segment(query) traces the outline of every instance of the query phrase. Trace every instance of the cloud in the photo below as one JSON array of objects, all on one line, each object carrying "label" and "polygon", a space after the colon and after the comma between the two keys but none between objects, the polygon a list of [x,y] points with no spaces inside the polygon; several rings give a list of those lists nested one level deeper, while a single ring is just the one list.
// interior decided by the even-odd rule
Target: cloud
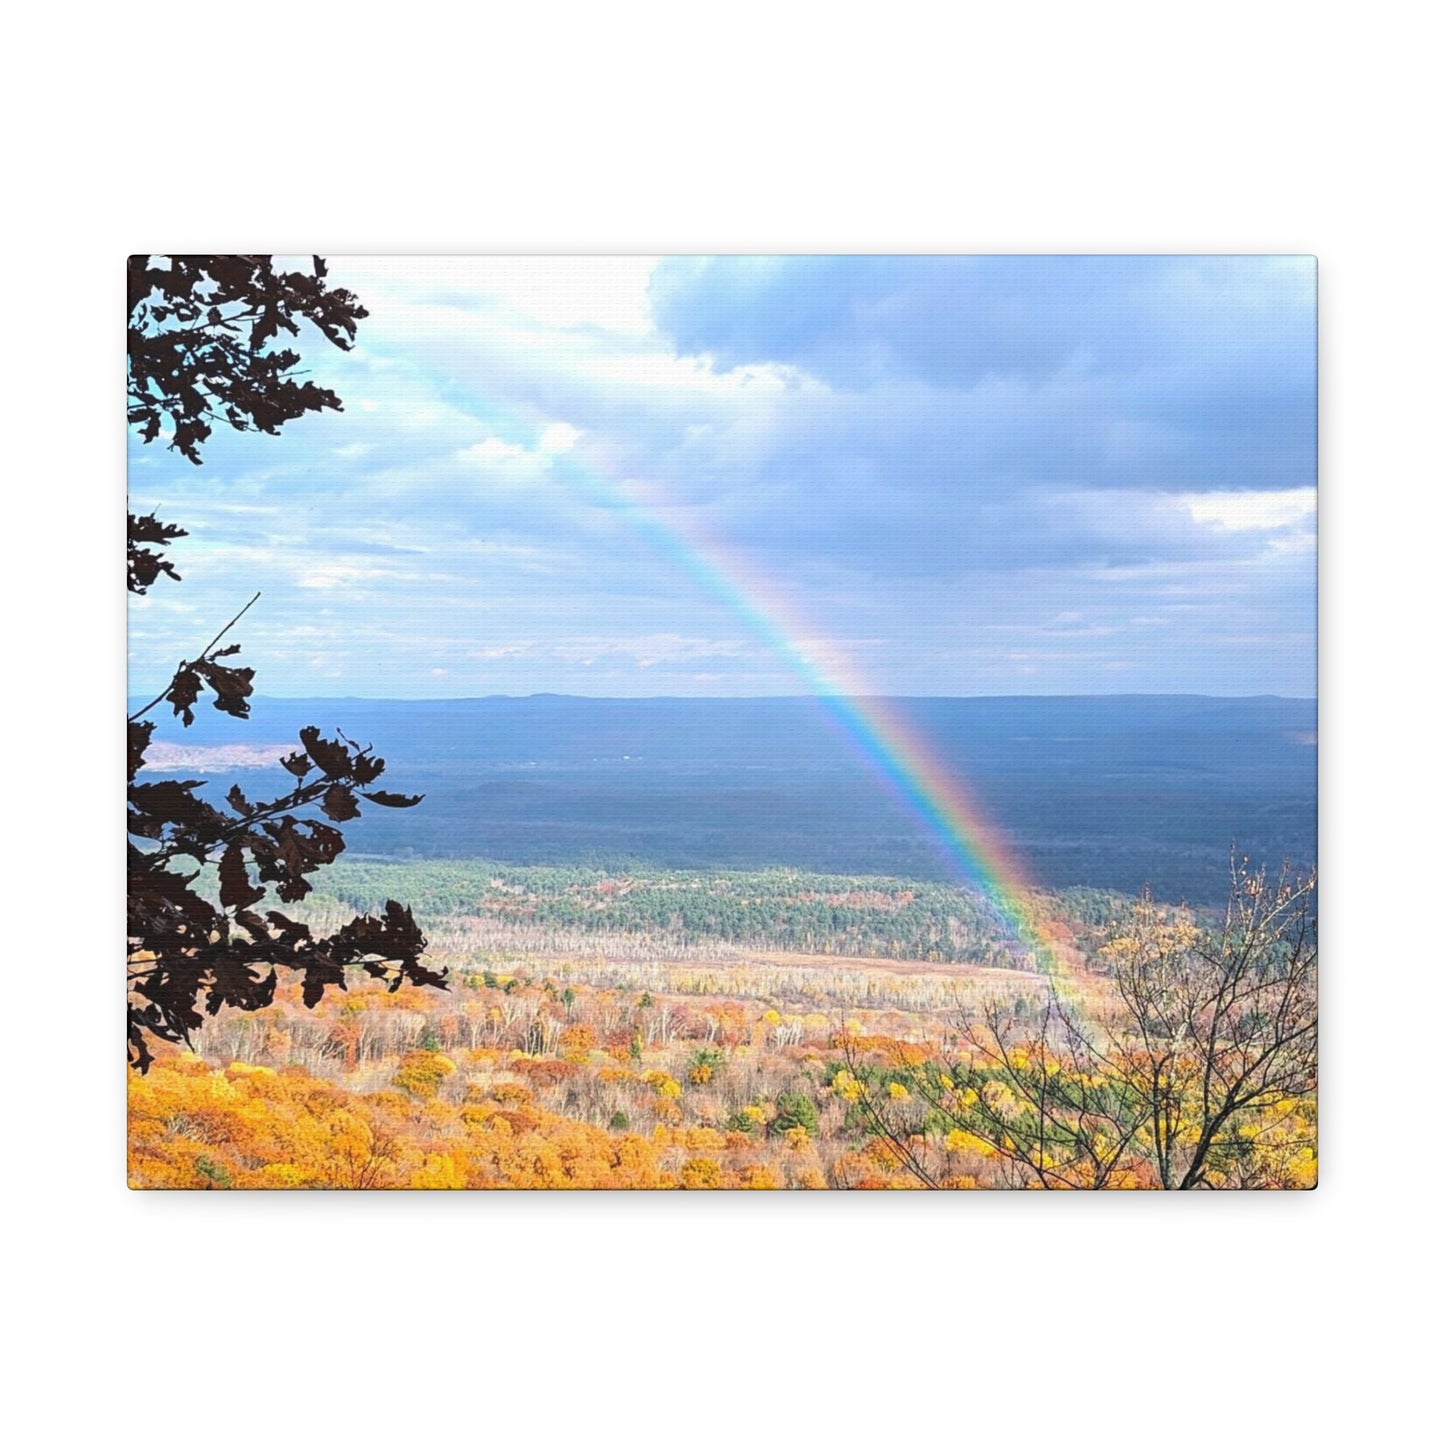
[{"label": "cloud", "polygon": [[597,636],[565,639],[554,644],[547,650],[550,656],[570,662],[594,662],[601,657],[629,657],[641,668],[653,668],[659,665],[693,661],[706,657],[735,657],[747,649],[740,640],[719,640],[682,636],[675,634],[652,634],[639,637],[607,637]]},{"label": "cloud", "polygon": [[1174,486],[1225,475],[1234,486],[1299,486],[1313,481],[1315,385],[1314,265],[1310,258],[1206,257],[935,257],[721,258],[664,260],[652,277],[656,324],[683,351],[707,355],[718,368],[767,362],[799,368],[855,401],[881,391],[894,403],[912,396],[912,411],[940,393],[969,410],[968,425],[965,455],[973,463],[998,463],[1011,480],[1041,481],[1070,468],[1079,484]]},{"label": "cloud", "polygon": [[1038,257],[679,257],[660,262],[651,279],[655,323],[684,351],[710,355],[723,366],[762,361],[790,362],[856,390],[888,374],[905,374],[946,388],[968,387],[989,376],[1041,379],[1073,366],[1109,374],[1150,372],[1237,376],[1242,367],[1293,365],[1304,383],[1313,382],[1314,266],[1311,258],[1070,256]]},{"label": "cloud", "polygon": [[332,274],[337,283],[356,289],[370,307],[398,304],[494,316],[515,325],[529,325],[552,330],[589,330],[627,335],[644,334],[651,329],[648,289],[656,258],[641,256],[571,258],[539,256],[490,257],[437,256],[399,258],[333,257]]},{"label": "cloud", "polygon": [[556,422],[543,427],[538,448],[542,454],[554,455],[571,451],[583,433],[577,428],[565,422]]},{"label": "cloud", "polygon": [[359,582],[367,582],[383,578],[405,578],[406,574],[397,573],[388,569],[335,563],[329,563],[316,567],[308,568],[295,580],[299,588],[327,590],[349,586]]},{"label": "cloud", "polygon": [[1316,510],[1316,495],[1313,489],[1300,488],[1285,492],[1217,492],[1200,495],[1186,495],[1182,500],[1194,520],[1228,532],[1247,531],[1270,531],[1295,526],[1314,518]]},{"label": "cloud", "polygon": [[483,441],[460,450],[457,455],[462,461],[473,462],[489,467],[497,463],[527,461],[537,455],[519,444],[509,444],[494,436],[490,436]]},{"label": "cloud", "polygon": [[[246,633],[269,689],[305,692],[319,685],[285,636],[304,621],[321,629],[337,691],[411,693],[513,691],[799,691],[803,681],[766,641],[772,599],[788,598],[788,627],[882,691],[1097,690],[1119,677],[1139,689],[1309,692],[1313,684],[1314,437],[1313,276],[1309,263],[1253,258],[787,258],[643,260],[334,258],[332,276],[358,292],[371,313],[352,354],[306,344],[315,379],[340,393],[346,410],[291,422],[279,439],[216,432],[200,470],[133,442],[132,504],[185,524],[193,534],[176,548],[188,604],[218,627],[256,587],[264,593]],[[133,659],[146,672],[172,666],[182,614],[158,601],[133,636]]]}]

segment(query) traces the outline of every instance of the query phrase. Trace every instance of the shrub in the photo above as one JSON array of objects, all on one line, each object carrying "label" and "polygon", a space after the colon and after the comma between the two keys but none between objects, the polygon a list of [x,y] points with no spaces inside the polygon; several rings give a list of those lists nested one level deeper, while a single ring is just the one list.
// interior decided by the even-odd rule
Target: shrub
[{"label": "shrub", "polygon": [[232,1187],[232,1178],[224,1165],[215,1162],[205,1155],[196,1158],[194,1162],[195,1173],[207,1182],[204,1187],[227,1189]]},{"label": "shrub", "polygon": [[749,1105],[741,1109],[731,1116],[727,1123],[727,1129],[749,1135],[756,1134],[763,1124],[765,1118],[764,1111],[758,1105]]},{"label": "shrub", "polygon": [[445,1054],[419,1049],[403,1056],[393,1077],[392,1084],[419,1099],[435,1098],[442,1082],[455,1071],[455,1066]]},{"label": "shrub", "polygon": [[680,1186],[684,1189],[714,1189],[722,1187],[724,1180],[722,1166],[713,1158],[695,1158],[687,1161],[682,1167],[679,1178]]},{"label": "shrub", "polygon": [[720,1050],[713,1048],[703,1048],[694,1052],[688,1064],[687,1075],[690,1082],[696,1086],[703,1086],[711,1082],[724,1057]]},{"label": "shrub", "polygon": [[802,1129],[808,1137],[815,1136],[818,1130],[818,1114],[816,1106],[809,1096],[800,1092],[784,1092],[777,1097],[775,1116],[770,1126],[770,1133],[784,1135],[794,1129]]}]

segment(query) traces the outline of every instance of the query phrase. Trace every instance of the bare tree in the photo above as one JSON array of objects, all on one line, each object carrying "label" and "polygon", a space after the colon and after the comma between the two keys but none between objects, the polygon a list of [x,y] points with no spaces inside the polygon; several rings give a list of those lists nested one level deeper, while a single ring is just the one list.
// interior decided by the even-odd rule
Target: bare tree
[{"label": "bare tree", "polygon": [[[1315,874],[1284,869],[1275,877],[1234,864],[1229,902],[1219,923],[1212,928],[1142,897],[1126,927],[1104,950],[1111,986],[1105,1001],[1088,1012],[1053,989],[1039,1007],[993,1000],[960,1024],[958,1054],[947,1062],[911,1063],[846,1036],[841,1043],[857,1119],[886,1145],[897,1164],[931,1187],[945,1183],[951,1170],[949,1141],[958,1141],[1004,1185],[1056,1188],[1154,1187],[1176,1189],[1294,1185],[1312,1180],[1317,1049]],[[1290,1170],[1303,1158],[1310,1168]]]},{"label": "bare tree", "polygon": [[1235,864],[1225,917],[1217,931],[1169,921],[1147,897],[1136,908],[1129,931],[1109,947],[1120,1013],[1101,1024],[1125,1083],[1147,1109],[1146,1133],[1152,1161],[1164,1188],[1212,1187],[1242,1182],[1241,1171],[1259,1152],[1276,1146],[1265,1130],[1247,1131],[1268,1111],[1313,1100],[1317,1073],[1317,937],[1314,904],[1317,876],[1284,871],[1274,880]]}]

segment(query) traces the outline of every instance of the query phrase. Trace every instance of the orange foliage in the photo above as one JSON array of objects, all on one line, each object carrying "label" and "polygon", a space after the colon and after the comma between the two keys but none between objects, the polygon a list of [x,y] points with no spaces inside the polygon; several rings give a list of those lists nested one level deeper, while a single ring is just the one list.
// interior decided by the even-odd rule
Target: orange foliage
[{"label": "orange foliage", "polygon": [[[1021,1104],[1001,1080],[1005,1067],[1050,1076],[1059,1062],[1026,1037],[993,1073],[935,1016],[910,1006],[850,1004],[844,1015],[755,984],[738,969],[738,998],[664,992],[651,977],[646,988],[597,989],[568,972],[550,982],[510,973],[463,996],[428,998],[364,986],[306,1011],[295,988],[279,988],[275,1004],[227,1034],[222,1019],[200,1031],[200,1057],[175,1050],[161,1053],[148,1075],[131,1078],[130,1179],[137,1188],[726,1189],[916,1188],[921,1183],[904,1155],[926,1160],[933,1183],[960,1190],[1019,1183],[1019,1172],[972,1115],[986,1107],[1009,1123]],[[1314,1169],[1314,1109],[1279,1105],[1251,1123],[1282,1187],[1309,1187]],[[1150,1166],[1129,1157],[1110,1176],[1109,1187],[1159,1188]],[[785,1095],[802,1095],[816,1112],[806,1128],[778,1103]],[[896,1140],[870,1136],[870,1106],[895,1123]],[[1049,1164],[1058,1180],[1074,1183],[1075,1163],[1063,1157]]]},{"label": "orange foliage", "polygon": [[679,1175],[680,1186],[684,1189],[715,1189],[723,1187],[724,1177],[722,1167],[716,1160],[704,1157],[689,1160],[683,1165]]},{"label": "orange foliage", "polygon": [[393,1077],[393,1084],[418,1098],[431,1098],[436,1095],[441,1085],[455,1070],[455,1065],[443,1052],[411,1051],[402,1058]]}]

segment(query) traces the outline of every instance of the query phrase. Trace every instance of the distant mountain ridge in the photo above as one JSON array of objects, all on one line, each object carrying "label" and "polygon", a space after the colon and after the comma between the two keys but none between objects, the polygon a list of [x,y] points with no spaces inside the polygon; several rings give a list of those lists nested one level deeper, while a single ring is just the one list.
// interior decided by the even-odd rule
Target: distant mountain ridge
[{"label": "distant mountain ridge", "polygon": [[[386,757],[388,785],[428,794],[422,806],[404,813],[373,814],[347,826],[353,850],[401,856],[486,857],[522,863],[636,860],[663,866],[798,866],[818,871],[928,878],[949,877],[953,866],[937,839],[896,795],[836,717],[813,698],[593,698],[545,695],[426,701],[256,698],[246,723],[203,708],[188,731],[163,722],[156,739],[179,751],[156,754],[168,771],[236,769],[248,793],[258,791],[262,756],[309,724],[342,731]],[[1219,895],[1232,844],[1260,858],[1314,858],[1317,703],[1311,698],[1138,695],[892,699],[890,703],[968,785],[987,817],[1041,883],[1135,889],[1146,882],[1169,897]]]}]

